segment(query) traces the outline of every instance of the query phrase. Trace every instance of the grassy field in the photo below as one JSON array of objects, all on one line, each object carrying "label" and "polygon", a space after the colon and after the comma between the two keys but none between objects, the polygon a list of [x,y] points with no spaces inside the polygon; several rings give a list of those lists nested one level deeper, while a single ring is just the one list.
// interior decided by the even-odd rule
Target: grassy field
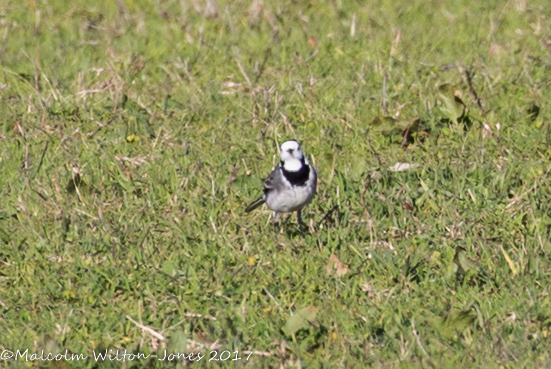
[{"label": "grassy field", "polygon": [[[100,368],[141,367],[360,368],[542,368],[551,366],[550,156],[551,10],[546,1],[384,1],[359,4],[347,1],[241,1],[211,0],[116,1],[6,0],[0,8],[0,350],[88,355],[81,361],[4,361],[10,367]],[[319,174],[318,194],[303,216],[310,229],[302,237],[292,216],[284,225],[277,244],[267,208],[246,215],[243,209],[261,193],[262,180],[277,162],[277,145],[289,138],[297,138]],[[131,360],[98,362],[93,356],[108,349],[159,356]],[[165,351],[207,355],[200,362],[159,360]],[[220,362],[224,350],[232,357]]]}]

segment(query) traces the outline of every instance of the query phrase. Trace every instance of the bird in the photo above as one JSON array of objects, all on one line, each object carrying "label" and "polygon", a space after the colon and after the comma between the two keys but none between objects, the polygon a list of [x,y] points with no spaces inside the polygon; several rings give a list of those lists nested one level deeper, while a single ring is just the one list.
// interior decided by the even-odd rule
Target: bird
[{"label": "bird", "polygon": [[248,213],[266,203],[267,207],[273,211],[274,226],[276,239],[279,232],[279,213],[285,213],[296,212],[296,217],[302,233],[303,225],[301,212],[312,200],[316,192],[317,180],[317,173],[302,151],[299,142],[295,140],[289,140],[281,143],[280,158],[280,162],[264,182],[263,187],[263,195],[248,206],[244,211]]}]

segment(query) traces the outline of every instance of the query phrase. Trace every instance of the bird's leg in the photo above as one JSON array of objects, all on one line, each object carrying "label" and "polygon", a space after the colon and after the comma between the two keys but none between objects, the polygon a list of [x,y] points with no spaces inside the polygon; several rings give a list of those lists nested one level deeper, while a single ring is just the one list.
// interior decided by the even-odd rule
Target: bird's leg
[{"label": "bird's leg", "polygon": [[302,219],[301,210],[297,211],[297,217],[296,215],[297,221],[301,234],[304,233],[304,224]]},{"label": "bird's leg", "polygon": [[275,235],[276,241],[279,231],[279,213],[274,211],[273,215],[274,217],[274,225]]}]

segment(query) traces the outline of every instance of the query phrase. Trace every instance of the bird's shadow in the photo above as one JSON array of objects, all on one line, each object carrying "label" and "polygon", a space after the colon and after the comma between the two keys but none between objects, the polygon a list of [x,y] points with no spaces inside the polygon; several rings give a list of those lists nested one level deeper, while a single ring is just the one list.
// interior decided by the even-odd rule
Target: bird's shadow
[{"label": "bird's shadow", "polygon": [[340,205],[335,205],[326,212],[322,218],[313,225],[313,233],[311,228],[308,224],[304,223],[301,224],[297,222],[292,214],[287,215],[280,223],[280,227],[283,231],[279,235],[283,233],[289,238],[295,238],[299,237],[304,238],[309,235],[317,233],[324,227],[333,227],[342,221],[343,214],[341,212]]},{"label": "bird's shadow", "polygon": [[283,229],[283,233],[288,237],[294,238],[298,236],[303,237],[308,234],[307,229],[307,225],[298,223],[293,215],[289,213],[281,223],[281,229]]},{"label": "bird's shadow", "polygon": [[330,208],[318,222],[317,221],[314,229],[319,230],[321,226],[328,227],[334,227],[339,225],[337,224],[342,224],[343,217],[343,213],[341,211],[340,206],[337,204]]}]

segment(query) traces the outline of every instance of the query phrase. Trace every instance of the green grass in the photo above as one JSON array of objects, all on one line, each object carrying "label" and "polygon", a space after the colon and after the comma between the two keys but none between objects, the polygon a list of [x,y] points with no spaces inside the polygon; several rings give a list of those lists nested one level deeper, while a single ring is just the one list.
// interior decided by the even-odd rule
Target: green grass
[{"label": "green grass", "polygon": [[[551,12],[546,1],[386,1],[357,4],[346,1],[275,2],[207,1],[7,1],[0,8],[0,349],[81,353],[91,358],[80,362],[4,362],[12,367],[163,367],[176,365],[151,358],[125,362],[97,363],[92,351],[111,349],[147,354],[200,351],[206,357],[194,367],[307,368],[334,367],[437,368],[549,368],[551,323],[550,158]],[[296,137],[319,172],[319,192],[303,216],[312,229],[302,237],[291,217],[275,243],[268,209],[245,214],[243,208],[260,194],[262,180],[277,161],[277,144]],[[461,119],[450,115],[438,87],[449,82],[469,109]],[[242,361],[206,362],[213,342],[218,351],[239,351]],[[397,173],[389,169],[399,162],[420,164],[417,168]],[[140,328],[141,323],[165,339]]]}]

